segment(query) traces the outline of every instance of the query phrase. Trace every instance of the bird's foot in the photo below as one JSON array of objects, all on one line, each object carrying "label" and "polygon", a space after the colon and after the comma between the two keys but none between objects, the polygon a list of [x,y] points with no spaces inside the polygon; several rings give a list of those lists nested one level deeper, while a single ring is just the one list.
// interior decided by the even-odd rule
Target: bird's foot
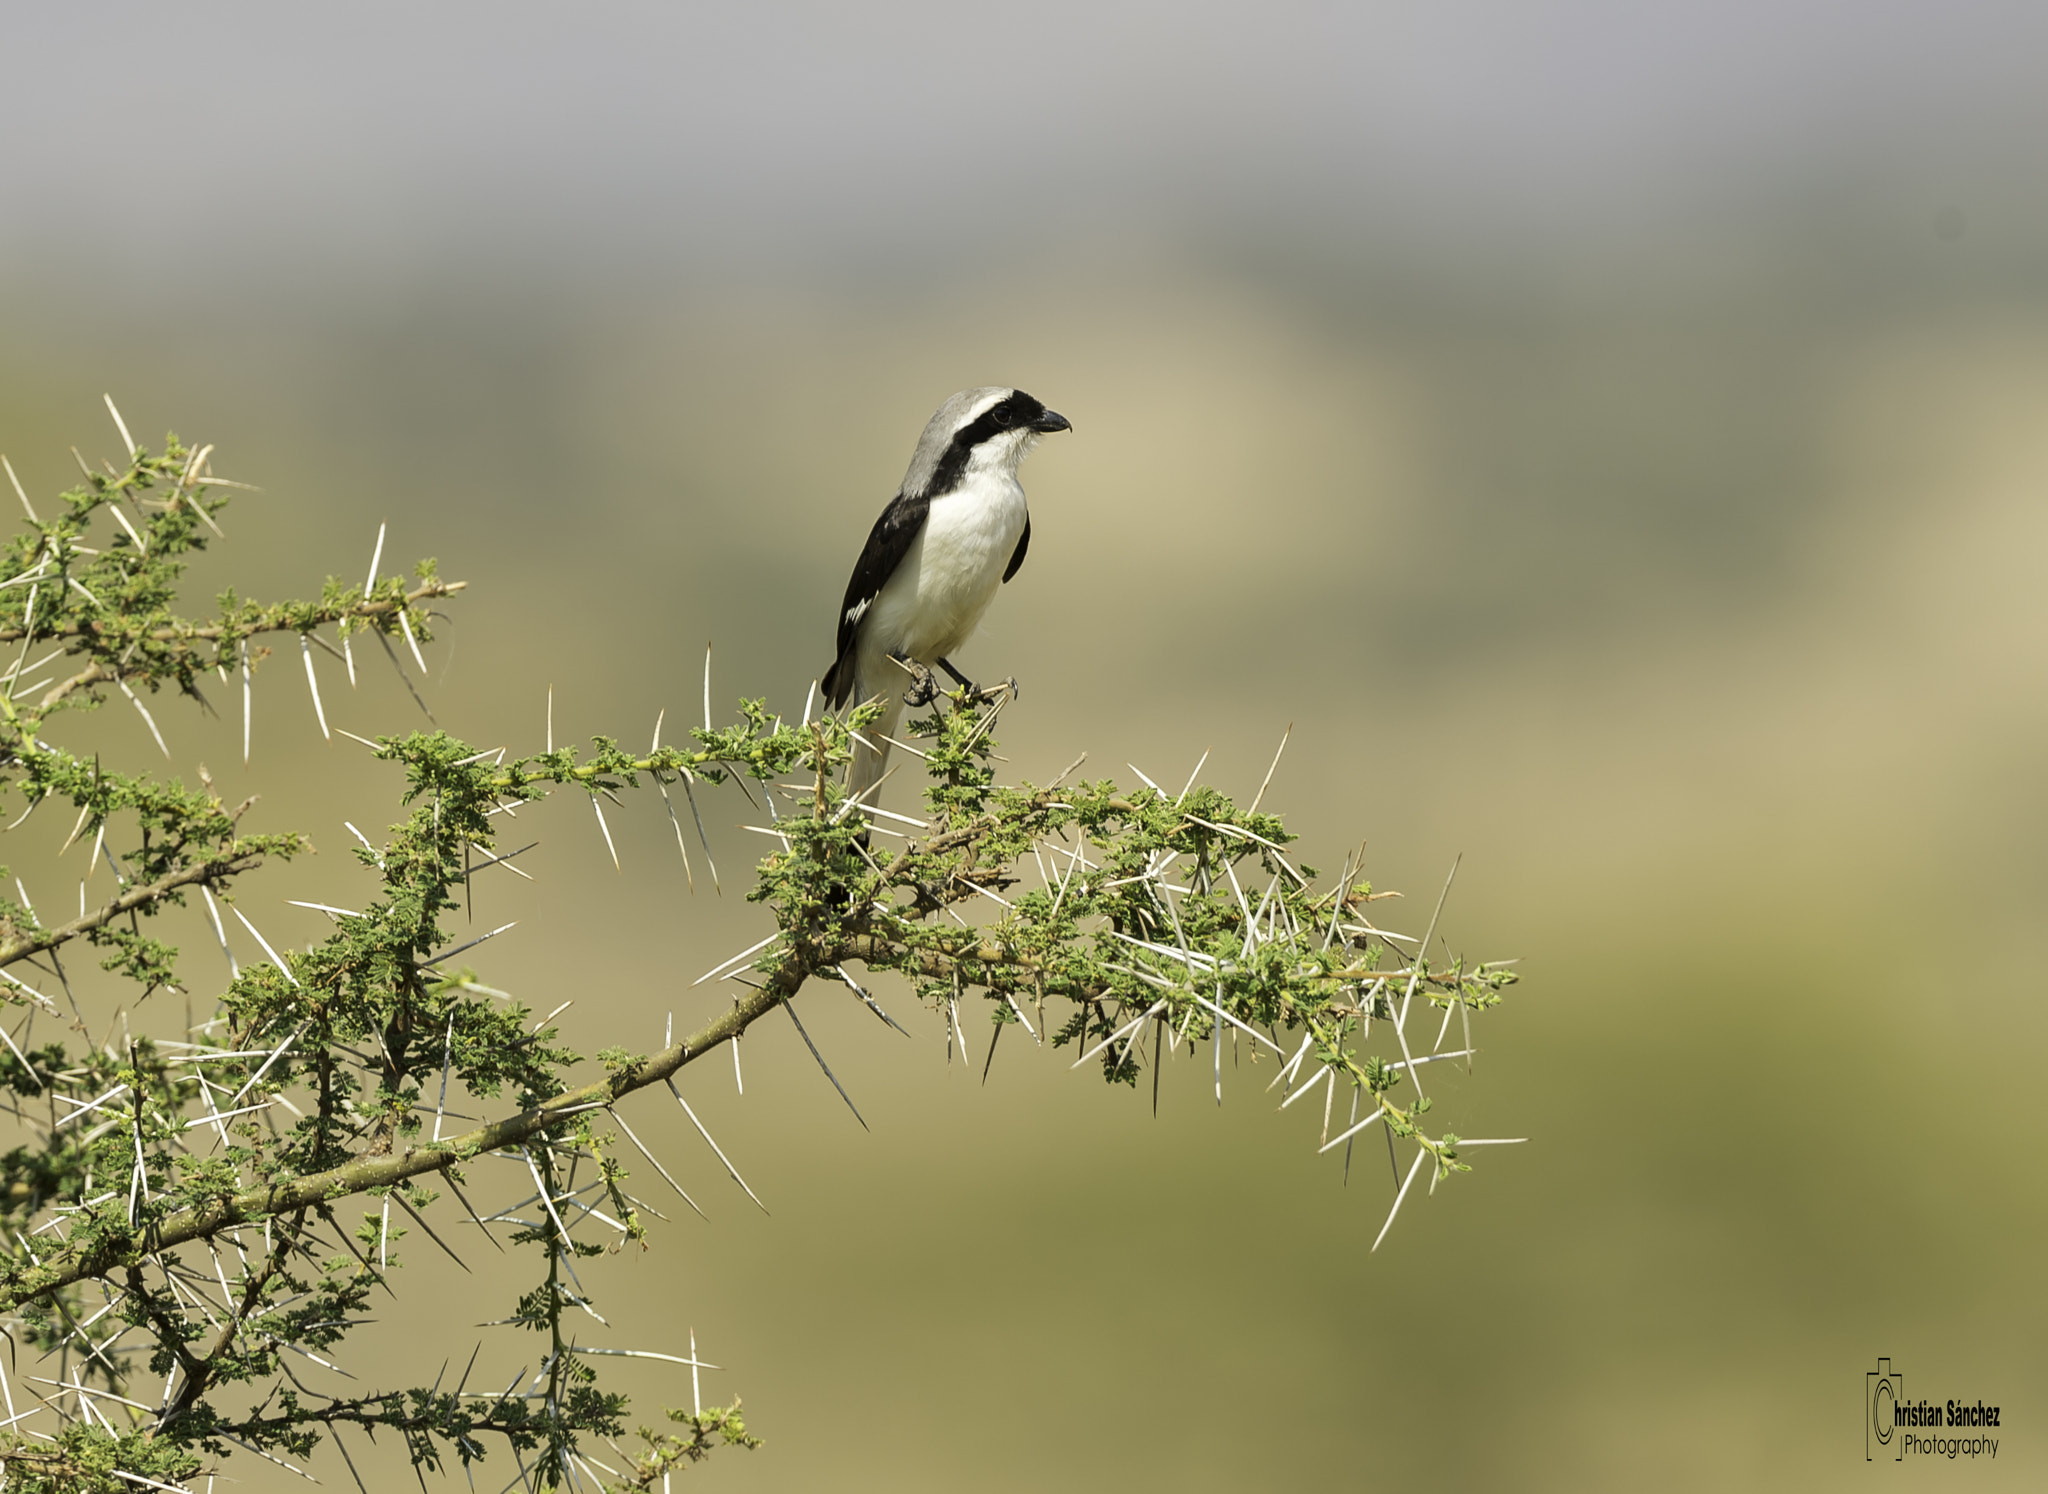
[{"label": "bird's foot", "polygon": [[983,687],[968,678],[951,663],[949,659],[942,657],[937,660],[938,665],[951,677],[969,699],[988,701],[1006,697],[1014,699],[1020,694],[1015,677],[1009,677],[990,687]]},{"label": "bird's foot", "polygon": [[969,697],[978,697],[983,693],[979,687],[954,666],[948,658],[942,656],[937,660],[938,664]]},{"label": "bird's foot", "polygon": [[920,662],[899,653],[892,653],[887,657],[912,676],[913,686],[902,697],[905,704],[913,708],[922,708],[937,698],[939,692],[932,671]]}]

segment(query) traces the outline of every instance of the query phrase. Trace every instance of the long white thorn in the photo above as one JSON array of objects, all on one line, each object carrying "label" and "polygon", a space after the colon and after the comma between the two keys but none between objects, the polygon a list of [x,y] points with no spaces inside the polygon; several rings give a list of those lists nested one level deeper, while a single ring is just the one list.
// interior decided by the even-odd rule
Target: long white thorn
[{"label": "long white thorn", "polygon": [[103,394],[103,398],[127,449],[131,460],[135,457],[138,448],[131,437],[127,427],[109,394]]},{"label": "long white thorn", "polygon": [[1418,1146],[1417,1156],[1397,1196],[1384,1224],[1369,1253],[1374,1253],[1390,1228],[1405,1196],[1428,1154],[1427,1150]]},{"label": "long white thorn", "polygon": [[201,889],[218,940],[230,967],[231,981],[239,977],[239,968],[225,935],[224,926],[220,918],[217,905],[209,887],[202,883]]},{"label": "long white thorn", "polygon": [[256,940],[273,963],[291,984],[296,988],[299,984],[287,965],[237,906],[231,909]]},{"label": "long white thorn", "polygon": [[789,1016],[821,1069],[864,1130],[870,1129],[842,1085],[832,1072],[795,1012],[793,1004],[786,1000],[781,1005]]},{"label": "long white thorn", "polygon": [[288,1037],[273,1050],[263,1064],[227,1102],[230,1110],[259,1082],[277,1060],[298,1038],[309,1024],[309,1020],[300,1024]]},{"label": "long white thorn", "polygon": [[1340,1135],[1319,1148],[1319,1154],[1326,1152],[1341,1144],[1346,1143],[1361,1132],[1384,1118],[1386,1112],[1382,1109],[1377,1109],[1366,1120],[1358,1122]]},{"label": "long white thorn", "polygon": [[[425,970],[440,964],[517,926],[517,919],[424,961],[419,962],[418,969]],[[555,1010],[560,1011],[570,1003],[566,1002]],[[550,1019],[556,1013],[549,1013]]]},{"label": "long white thorn", "polygon": [[763,940],[734,956],[720,963],[693,982],[692,986],[700,985],[736,966],[742,961],[764,949],[782,934],[779,928]]},{"label": "long white thorn", "polygon": [[374,590],[388,525],[381,521],[364,587],[365,598]]},{"label": "long white thorn", "polygon": [[615,1108],[609,1112],[634,1144],[669,1185],[700,1217],[708,1218],[690,1195],[682,1188],[618,1113]]},{"label": "long white thorn", "polygon": [[[1214,1073],[1214,1088],[1216,1105],[1220,1107],[1223,1101],[1222,1078],[1222,1045],[1223,1023],[1220,1019],[1215,1025],[1213,1031]],[[1220,1006],[1214,1007],[1220,1017],[1222,1013]],[[1220,995],[1220,979],[1217,986]]]},{"label": "long white thorn", "polygon": [[1230,1014],[1216,1002],[1190,990],[1192,998],[1218,1016],[1221,1020],[1242,1031],[1257,1042],[1271,1049],[1278,1055],[1285,1056],[1285,1050],[1274,1044],[1269,1038]]},{"label": "long white thorn", "polygon": [[722,888],[701,817],[695,802],[690,778],[686,775],[684,779],[686,798],[692,811],[693,817],[713,880],[715,892],[722,894]]},{"label": "long white thorn", "polygon": [[686,877],[690,891],[694,894],[694,876],[687,850],[686,841],[673,807],[666,782],[657,781],[665,807],[672,824],[686,871]]},{"label": "long white thorn", "polygon": [[527,1165],[539,1191],[539,1198],[555,1227],[560,1239],[573,1252],[574,1242],[555,1207],[548,1182],[543,1176],[528,1149],[522,1146],[519,1150]]},{"label": "long white thorn", "polygon": [[1284,1100],[1279,1108],[1283,1110],[1289,1107],[1299,1099],[1313,1092],[1322,1081],[1331,1076],[1332,1070],[1326,1066],[1321,1068],[1309,1079]]},{"label": "long white thorn", "polygon": [[1012,1011],[1034,1040],[1042,1046],[1042,1039],[1026,1017],[1021,1007],[1008,992],[1001,993]]},{"label": "long white thorn", "polygon": [[1287,1084],[1291,1084],[1313,1041],[1313,1032],[1305,1032],[1302,1044],[1293,1056],[1282,1065],[1274,1080],[1269,1083],[1268,1090]]},{"label": "long white thorn", "polygon": [[110,512],[135,545],[139,555],[147,555],[146,540],[135,528],[119,504],[109,504]]},{"label": "long white thorn", "polygon": [[168,761],[171,757],[163,738],[151,714],[136,694],[125,681],[119,681],[120,688],[142,716],[154,739]]},{"label": "long white thorn", "polygon": [[425,682],[429,673],[416,638],[410,626],[408,614],[402,603],[397,614],[402,632]]},{"label": "long white thorn", "polygon": [[[1413,969],[1395,1023],[1396,1032],[1406,1060],[1413,1066],[1414,1060],[1405,1036],[1405,1023],[1410,1001],[1415,993],[1421,977],[1423,964],[1449,891],[1462,859],[1462,853],[1454,861],[1440,895],[1428,927],[1412,963]],[[1418,1097],[1423,1093],[1419,1079],[1415,1079]]]},{"label": "long white thorn", "polygon": [[444,1066],[437,1103],[433,1133],[433,1139],[439,1142],[452,1059],[452,1038],[453,1016],[451,1012],[444,1037]]},{"label": "long white thorn", "polygon": [[590,798],[606,843],[615,865],[615,870],[622,872],[622,867],[606,822],[598,795],[593,793]]},{"label": "long white thorn", "polygon": [[855,982],[842,965],[834,965],[834,969],[841,979],[872,1012],[887,1025],[907,1037],[912,1036],[882,1009],[872,995]]},{"label": "long white thorn", "polygon": [[6,473],[24,508],[31,523],[40,523],[22,484],[8,460],[4,456],[0,456],[0,466],[4,466]]},{"label": "long white thorn", "polygon": [[1256,813],[1265,793],[1268,788],[1291,736],[1292,723],[1290,722],[1268,771],[1247,813]]},{"label": "long white thorn", "polygon": [[769,1211],[737,1171],[704,1126],[674,1083],[673,1078],[664,1081],[687,1115],[733,1178],[765,1214]]},{"label": "long white thorn", "polygon": [[958,1044],[963,1063],[971,1066],[971,1057],[967,1048],[964,1031],[960,1021],[957,996],[952,999],[949,1007],[954,1037]]},{"label": "long white thorn", "polygon": [[1159,1014],[1168,1003],[1163,999],[1156,1002],[1137,1018],[1121,1027],[1074,1062],[1069,1068],[1076,1068],[1096,1056],[1128,1033],[1133,1031],[1145,1021]]},{"label": "long white thorn", "polygon": [[328,727],[320,694],[309,642],[303,633],[300,638],[304,665],[317,718],[325,740],[331,741],[332,734]]}]

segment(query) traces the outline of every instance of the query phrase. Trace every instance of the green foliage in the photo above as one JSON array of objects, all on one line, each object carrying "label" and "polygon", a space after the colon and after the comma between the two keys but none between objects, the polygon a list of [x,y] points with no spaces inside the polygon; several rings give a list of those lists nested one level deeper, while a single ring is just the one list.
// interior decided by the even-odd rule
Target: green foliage
[{"label": "green foliage", "polygon": [[[509,1453],[534,1481],[647,1488],[722,1446],[753,1447],[738,1407],[681,1412],[619,1471],[593,1454],[626,1429],[627,1401],[599,1384],[592,1356],[636,1353],[700,1368],[696,1355],[584,1346],[569,1326],[592,1307],[577,1264],[650,1235],[620,1138],[619,1102],[672,1077],[808,987],[883,1010],[847,967],[896,972],[957,1030],[978,999],[995,1036],[1016,1025],[1098,1063],[1107,1082],[1130,1085],[1180,1047],[1232,1045],[1273,1048],[1290,1098],[1321,1082],[1351,1093],[1350,1132],[1380,1122],[1440,1178],[1465,1169],[1454,1136],[1429,1136],[1406,1020],[1412,1003],[1463,1019],[1498,1002],[1511,971],[1400,954],[1366,914],[1377,894],[1348,867],[1330,890],[1288,859],[1285,825],[1207,788],[1123,791],[1109,781],[1000,786],[991,733],[1005,701],[956,693],[911,727],[928,775],[923,819],[849,805],[839,782],[857,733],[880,712],[791,724],[749,699],[734,723],[634,754],[611,738],[509,759],[433,730],[380,738],[403,814],[383,841],[355,851],[365,885],[322,943],[241,968],[190,1031],[130,1035],[138,1002],[159,990],[196,994],[152,922],[197,889],[213,918],[249,870],[308,849],[302,835],[248,832],[212,790],[124,772],[45,740],[55,717],[170,689],[203,703],[206,676],[245,683],[280,635],[431,639],[426,603],[461,591],[422,562],[413,588],[390,576],[363,590],[329,580],[318,603],[257,604],[227,592],[204,620],[173,611],[184,563],[217,532],[225,485],[175,439],[69,492],[7,548],[11,579],[0,585],[0,643],[20,646],[0,683],[0,804],[64,805],[118,886],[103,905],[59,926],[0,899],[0,998],[28,1015],[0,1063],[22,1141],[0,1158],[0,1311],[11,1312],[16,1366],[55,1356],[54,1431],[19,1420],[0,1430],[9,1486],[57,1490],[184,1485],[242,1451],[290,1464],[346,1429],[395,1431],[421,1471]],[[695,790],[740,781],[778,839],[747,896],[771,912],[777,937],[727,975],[747,988],[725,1015],[653,1055],[607,1046],[591,1068],[530,1011],[451,962],[470,947],[451,927],[473,874],[497,859],[496,817],[564,789],[603,799],[654,786],[688,855],[675,788],[701,836]],[[412,1232],[444,1251],[448,1203],[533,1261],[533,1283],[499,1323],[538,1344],[539,1370],[498,1390],[426,1386],[336,1396],[310,1386],[393,1282]],[[125,1015],[90,1024],[61,960],[82,939],[125,995]],[[509,1163],[527,1197],[485,1220],[469,1206],[470,1167],[485,1158]],[[498,1117],[446,1136],[447,1100],[497,1106]]]}]

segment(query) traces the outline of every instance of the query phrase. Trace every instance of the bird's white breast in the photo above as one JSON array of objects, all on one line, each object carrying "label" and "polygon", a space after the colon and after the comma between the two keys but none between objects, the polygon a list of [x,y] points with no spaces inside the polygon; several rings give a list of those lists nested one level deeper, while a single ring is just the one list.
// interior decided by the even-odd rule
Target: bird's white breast
[{"label": "bird's white breast", "polygon": [[927,663],[960,648],[975,629],[994,596],[1028,518],[1024,493],[1012,470],[971,470],[961,487],[931,502],[924,528],[896,572],[877,597],[866,634],[882,652],[900,650]]}]

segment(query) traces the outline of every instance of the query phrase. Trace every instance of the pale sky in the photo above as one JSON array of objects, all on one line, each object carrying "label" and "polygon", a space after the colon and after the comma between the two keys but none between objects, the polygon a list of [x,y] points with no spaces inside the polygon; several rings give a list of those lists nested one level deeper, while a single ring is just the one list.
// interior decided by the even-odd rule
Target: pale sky
[{"label": "pale sky", "polygon": [[1678,234],[1815,193],[1916,219],[1956,206],[1977,234],[2048,244],[2031,177],[2048,127],[2048,8],[2036,3],[1899,4],[1872,0],[1389,0],[1368,4],[1038,3],[1022,5],[238,5],[14,7],[6,26],[0,106],[0,256],[17,266],[80,253],[139,266],[213,265],[238,274],[291,255],[349,262],[662,262],[927,264],[961,254],[1123,234],[1214,237],[1248,248],[1356,237],[1463,255],[1526,243],[1609,243]]}]

